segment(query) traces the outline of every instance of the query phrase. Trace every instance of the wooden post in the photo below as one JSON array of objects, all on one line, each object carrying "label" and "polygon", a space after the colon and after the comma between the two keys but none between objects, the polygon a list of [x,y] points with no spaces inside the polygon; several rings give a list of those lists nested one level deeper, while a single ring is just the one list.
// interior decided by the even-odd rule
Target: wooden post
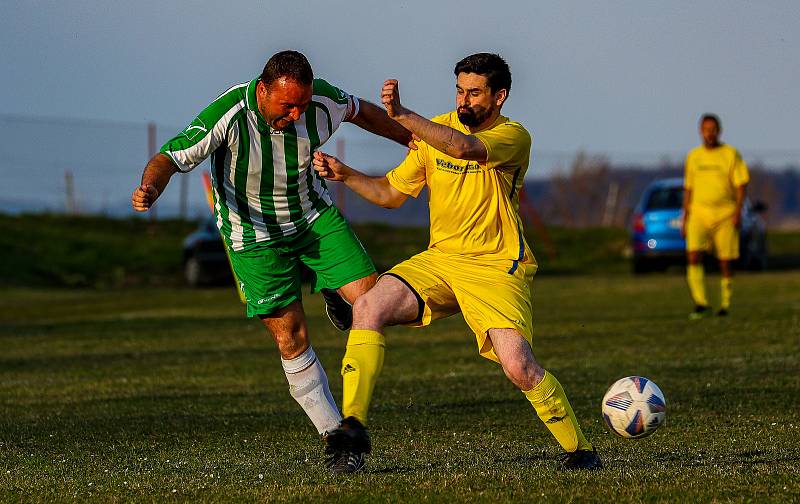
[{"label": "wooden post", "polygon": [[66,207],[66,213],[69,215],[73,215],[77,214],[76,207],[74,189],[74,180],[73,173],[69,170],[65,170],[65,185]]},{"label": "wooden post", "polygon": [[614,222],[614,217],[616,214],[616,209],[618,202],[619,184],[615,181],[611,181],[609,185],[608,191],[606,199],[604,213],[602,223],[602,227],[610,227]]}]

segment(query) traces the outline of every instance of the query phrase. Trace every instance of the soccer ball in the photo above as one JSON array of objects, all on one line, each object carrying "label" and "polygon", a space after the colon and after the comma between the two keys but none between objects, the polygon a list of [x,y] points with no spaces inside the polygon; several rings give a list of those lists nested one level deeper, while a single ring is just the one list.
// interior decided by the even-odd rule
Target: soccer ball
[{"label": "soccer ball", "polygon": [[612,432],[624,438],[642,438],[650,435],[664,422],[666,411],[666,405],[664,395],[654,382],[646,378],[638,376],[630,376],[616,381],[608,390],[602,399],[602,412],[605,423]]}]

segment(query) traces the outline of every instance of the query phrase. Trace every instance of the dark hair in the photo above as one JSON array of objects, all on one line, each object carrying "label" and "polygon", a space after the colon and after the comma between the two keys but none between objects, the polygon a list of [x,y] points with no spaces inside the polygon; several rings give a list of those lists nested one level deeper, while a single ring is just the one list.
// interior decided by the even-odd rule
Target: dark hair
[{"label": "dark hair", "polygon": [[509,66],[503,58],[496,54],[490,53],[478,53],[466,57],[457,63],[453,72],[457,76],[461,73],[474,73],[486,77],[491,91],[494,93],[502,89],[505,89],[510,92],[511,84],[511,74]]},{"label": "dark hair", "polygon": [[707,114],[703,114],[699,122],[700,126],[706,121],[712,121],[716,124],[717,128],[721,130],[721,123],[719,118],[717,115],[710,113],[705,113]]},{"label": "dark hair", "polygon": [[310,64],[307,59],[302,53],[290,50],[275,53],[267,62],[261,74],[260,79],[265,85],[269,85],[274,81],[282,77],[288,78],[301,84],[310,85],[313,81],[313,72]]}]

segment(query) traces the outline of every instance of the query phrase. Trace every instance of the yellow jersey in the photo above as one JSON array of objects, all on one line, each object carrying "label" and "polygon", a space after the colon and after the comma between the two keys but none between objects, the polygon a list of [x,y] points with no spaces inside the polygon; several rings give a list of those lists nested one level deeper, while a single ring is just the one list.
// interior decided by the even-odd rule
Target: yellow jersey
[{"label": "yellow jersey", "polygon": [[403,162],[386,175],[390,184],[402,193],[416,197],[428,185],[430,221],[430,248],[444,253],[475,257],[484,260],[512,260],[511,272],[516,269],[518,262],[536,263],[522,233],[522,222],[518,215],[519,195],[529,163],[531,136],[522,125],[501,115],[486,129],[472,133],[459,121],[456,111],[431,119],[436,123],[445,125],[463,133],[477,137],[486,146],[487,158],[485,163],[454,158],[439,151],[424,142],[418,142],[418,150],[411,150]]},{"label": "yellow jersey", "polygon": [[710,150],[704,146],[696,147],[688,153],[685,166],[684,188],[692,190],[690,208],[699,208],[721,213],[735,210],[736,198],[736,188],[749,182],[749,172],[746,164],[737,150],[731,146],[724,144]]}]

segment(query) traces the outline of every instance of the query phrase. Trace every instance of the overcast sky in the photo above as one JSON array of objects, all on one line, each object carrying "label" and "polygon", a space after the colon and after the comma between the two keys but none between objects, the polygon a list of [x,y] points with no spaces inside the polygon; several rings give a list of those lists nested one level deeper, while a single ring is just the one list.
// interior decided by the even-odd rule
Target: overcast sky
[{"label": "overcast sky", "polygon": [[439,0],[413,1],[266,1],[228,0],[224,2],[149,0],[122,2],[91,0],[4,0],[0,25],[0,113],[158,123],[182,127],[223,89],[258,75],[268,55],[289,47],[306,53],[317,75],[359,96],[376,101],[384,78],[399,78],[403,103],[428,117],[449,110],[454,104],[454,62],[468,54],[481,51],[499,52],[512,68],[513,88],[503,113],[527,125],[534,135],[534,151],[563,151],[680,153],[698,143],[695,124],[701,112],[712,111],[722,116],[725,140],[747,152],[797,152],[800,110],[800,6],[799,1],[512,1],[479,2]]}]

